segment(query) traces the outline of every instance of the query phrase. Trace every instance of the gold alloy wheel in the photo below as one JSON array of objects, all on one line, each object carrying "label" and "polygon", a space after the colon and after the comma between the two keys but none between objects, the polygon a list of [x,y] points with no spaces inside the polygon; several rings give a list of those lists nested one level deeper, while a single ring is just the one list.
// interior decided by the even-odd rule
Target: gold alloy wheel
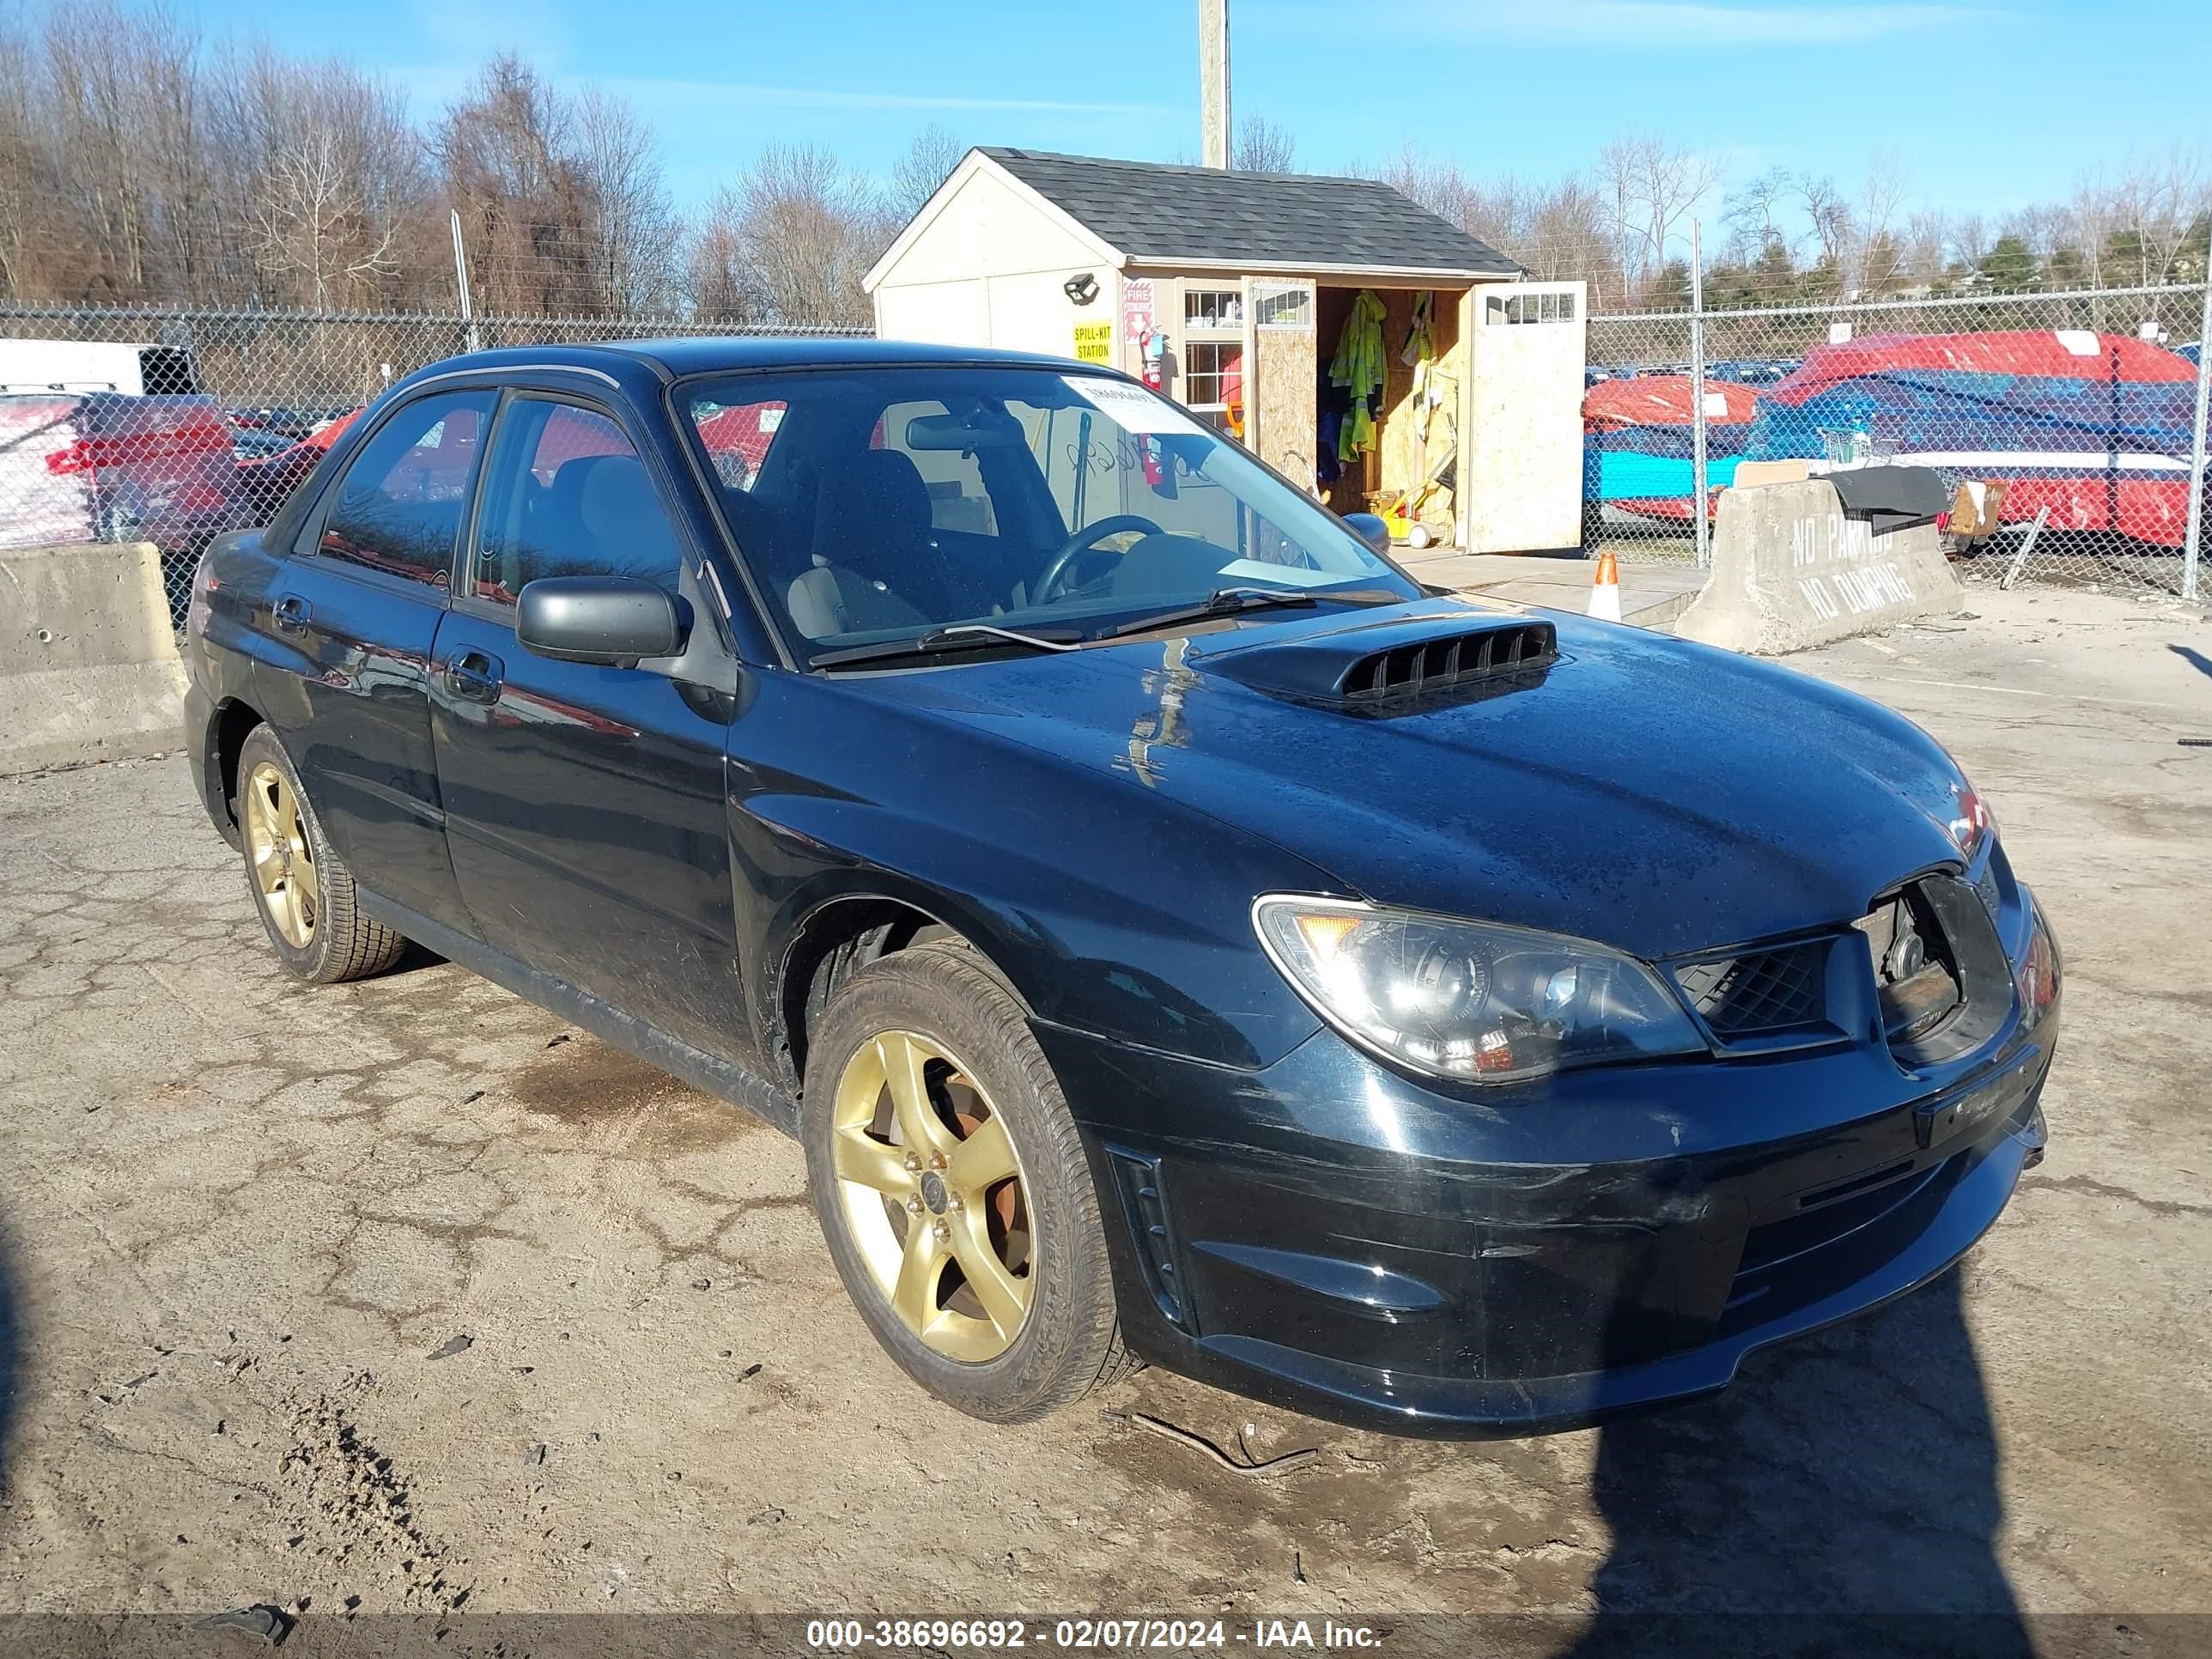
[{"label": "gold alloy wheel", "polygon": [[319,890],[313,852],[295,792],[276,766],[264,761],[253,769],[244,792],[245,833],[253,878],[267,913],[284,939],[295,948],[304,948],[312,941],[319,912]]},{"label": "gold alloy wheel", "polygon": [[969,1069],[933,1040],[912,1032],[887,1030],[850,1058],[836,1087],[832,1127],[832,1164],[839,1182],[840,1209],[866,1267],[902,1325],[932,1351],[958,1362],[981,1363],[1004,1353],[1021,1330],[1033,1301],[1035,1243],[1019,1158],[1001,1117]]}]

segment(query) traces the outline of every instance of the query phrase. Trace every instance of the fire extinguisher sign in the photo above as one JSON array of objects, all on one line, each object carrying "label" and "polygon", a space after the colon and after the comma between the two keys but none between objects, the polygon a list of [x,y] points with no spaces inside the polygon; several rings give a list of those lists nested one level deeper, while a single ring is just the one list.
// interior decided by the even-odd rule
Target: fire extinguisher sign
[{"label": "fire extinguisher sign", "polygon": [[1121,306],[1123,337],[1133,343],[1139,343],[1152,326],[1155,312],[1154,283],[1151,278],[1126,279],[1122,284]]}]

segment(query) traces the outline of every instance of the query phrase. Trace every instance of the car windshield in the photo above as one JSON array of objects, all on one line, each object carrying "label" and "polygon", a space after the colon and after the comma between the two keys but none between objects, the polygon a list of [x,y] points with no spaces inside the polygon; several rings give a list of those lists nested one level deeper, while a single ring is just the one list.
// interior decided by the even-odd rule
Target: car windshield
[{"label": "car windshield", "polygon": [[737,544],[766,596],[811,660],[876,657],[865,648],[988,623],[952,635],[970,649],[1023,648],[1001,633],[1035,630],[1056,641],[1100,639],[1220,599],[1223,608],[1264,608],[1274,593],[1322,604],[1417,599],[1419,589],[1325,510],[1166,399],[1126,381],[1074,371],[975,365],[764,373],[684,383],[676,395],[715,476]]}]

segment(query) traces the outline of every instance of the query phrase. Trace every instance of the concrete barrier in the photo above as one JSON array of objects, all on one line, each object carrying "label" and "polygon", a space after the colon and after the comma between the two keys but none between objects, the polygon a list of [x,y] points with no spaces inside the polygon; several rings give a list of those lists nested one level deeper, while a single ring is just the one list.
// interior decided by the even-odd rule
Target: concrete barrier
[{"label": "concrete barrier", "polygon": [[164,589],[159,550],[149,543],[0,549],[0,776],[51,767],[159,753],[182,746],[182,695],[185,683]]},{"label": "concrete barrier", "polygon": [[1920,618],[1955,614],[1963,607],[1963,592],[1945,559],[1933,524],[1876,535],[1863,519],[1846,517],[1834,487],[1823,478],[1724,490],[1720,495],[1712,542],[1711,579],[1674,624],[1678,635],[1754,654],[1779,655]]}]

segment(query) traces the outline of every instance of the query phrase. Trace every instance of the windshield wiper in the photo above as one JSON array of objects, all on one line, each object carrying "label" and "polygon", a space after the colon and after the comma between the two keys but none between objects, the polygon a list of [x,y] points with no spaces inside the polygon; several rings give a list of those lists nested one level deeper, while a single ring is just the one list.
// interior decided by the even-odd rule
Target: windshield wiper
[{"label": "windshield wiper", "polygon": [[1310,591],[1244,586],[1217,589],[1203,601],[1117,624],[1097,637],[1109,638],[1264,609],[1311,607],[1322,601],[1351,604],[1397,604],[1405,597],[1385,589],[1370,588]]},{"label": "windshield wiper", "polygon": [[986,623],[965,623],[938,628],[915,637],[863,644],[819,653],[812,658],[811,666],[817,668],[935,655],[1012,643],[1049,652],[1077,650],[1085,637],[1078,629],[1061,628],[1021,631]]}]

